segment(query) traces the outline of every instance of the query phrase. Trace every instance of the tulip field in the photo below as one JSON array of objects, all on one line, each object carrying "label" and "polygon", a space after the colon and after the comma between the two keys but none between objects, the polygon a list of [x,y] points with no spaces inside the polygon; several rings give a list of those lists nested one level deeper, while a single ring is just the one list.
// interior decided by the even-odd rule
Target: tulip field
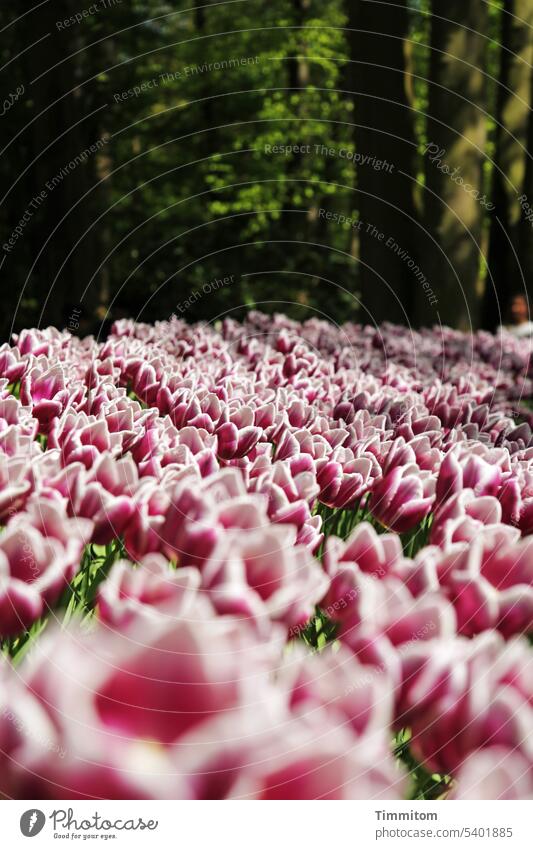
[{"label": "tulip field", "polygon": [[0,790],[5,799],[533,799],[533,456],[530,345],[508,335],[333,324],[315,318],[302,323],[253,311],[242,323],[227,318],[215,327],[173,319],[152,325],[117,320],[105,342],[53,329],[24,331],[0,348]]}]

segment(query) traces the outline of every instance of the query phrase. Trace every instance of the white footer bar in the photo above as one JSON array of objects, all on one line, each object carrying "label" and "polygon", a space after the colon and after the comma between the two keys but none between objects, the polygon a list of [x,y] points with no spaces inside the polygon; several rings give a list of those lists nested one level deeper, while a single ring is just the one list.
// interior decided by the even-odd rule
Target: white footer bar
[{"label": "white footer bar", "polygon": [[6,847],[30,846],[36,848],[69,844],[126,847],[186,847],[190,849],[325,849],[341,845],[345,849],[436,847],[452,846],[456,849],[482,847],[506,847],[520,849],[533,846],[532,820],[533,802],[342,802],[329,801],[269,802],[245,801],[194,802],[174,801],[86,801],[74,802],[6,801],[0,803],[1,845]]}]

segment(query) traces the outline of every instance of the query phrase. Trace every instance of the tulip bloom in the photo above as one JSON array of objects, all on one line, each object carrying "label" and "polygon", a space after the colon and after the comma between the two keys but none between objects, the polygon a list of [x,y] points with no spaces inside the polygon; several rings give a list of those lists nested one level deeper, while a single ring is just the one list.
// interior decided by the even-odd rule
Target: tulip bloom
[{"label": "tulip bloom", "polygon": [[374,517],[386,527],[398,533],[403,533],[413,529],[428,515],[432,508],[434,501],[434,482],[430,475],[419,471],[415,468],[397,466],[373,486],[371,498],[371,510]]}]

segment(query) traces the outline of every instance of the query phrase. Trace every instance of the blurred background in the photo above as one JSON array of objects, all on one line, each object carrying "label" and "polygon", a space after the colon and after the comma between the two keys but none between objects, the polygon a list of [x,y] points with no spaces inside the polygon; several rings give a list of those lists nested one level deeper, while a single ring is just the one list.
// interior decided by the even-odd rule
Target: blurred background
[{"label": "blurred background", "polygon": [[503,322],[512,294],[528,293],[533,277],[533,26],[533,0],[397,0],[248,0],[165,2],[130,0],[46,0],[40,2],[15,1],[0,7],[2,132],[0,141],[2,340],[21,327],[57,325],[81,333],[103,333],[111,321],[126,316],[148,322],[176,315],[192,321],[242,316],[249,308],[284,312],[300,320],[316,315],[331,320],[493,329]]}]

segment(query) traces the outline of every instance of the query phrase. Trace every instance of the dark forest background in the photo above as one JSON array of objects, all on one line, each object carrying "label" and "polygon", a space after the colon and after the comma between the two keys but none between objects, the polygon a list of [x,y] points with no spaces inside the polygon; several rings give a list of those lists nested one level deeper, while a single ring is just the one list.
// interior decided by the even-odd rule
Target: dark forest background
[{"label": "dark forest background", "polygon": [[464,329],[499,325],[511,292],[528,292],[533,281],[533,60],[533,0],[397,0],[229,0],[225,2],[145,2],[126,0],[15,2],[1,6],[0,277],[2,284],[1,337],[24,326],[67,326],[97,332],[100,323],[128,315],[146,322],[175,315],[212,321],[229,312],[237,318],[253,306],[303,319],[316,315],[339,321],[445,324]]}]

